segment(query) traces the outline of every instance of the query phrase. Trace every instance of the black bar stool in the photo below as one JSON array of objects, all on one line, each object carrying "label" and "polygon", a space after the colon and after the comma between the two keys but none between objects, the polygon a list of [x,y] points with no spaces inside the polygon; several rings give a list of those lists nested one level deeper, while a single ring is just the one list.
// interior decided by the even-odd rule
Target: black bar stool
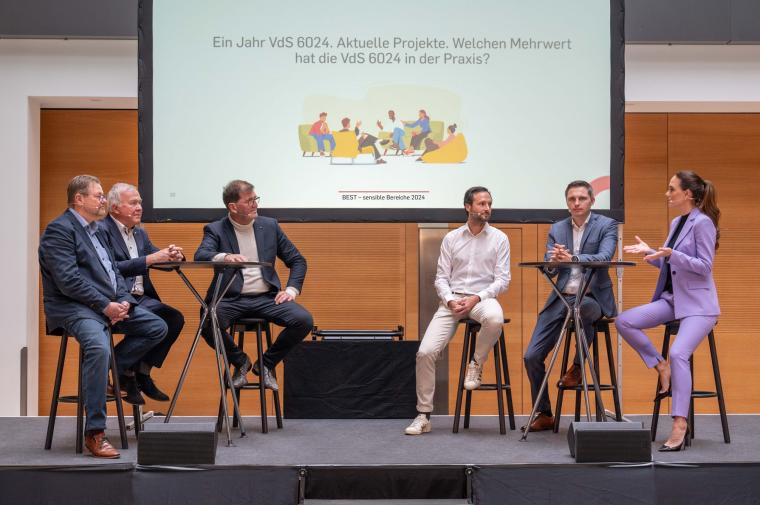
[{"label": "black bar stool", "polygon": [[[593,324],[595,335],[591,351],[595,372],[600,375],[598,343],[600,334],[604,334],[610,380],[610,384],[602,384],[600,378],[599,391],[612,391],[616,421],[622,421],[622,412],[619,397],[618,382],[617,382],[611,337],[610,326],[614,322],[614,318],[603,317]],[[560,423],[564,392],[568,390],[575,390],[575,422],[580,421],[582,385],[569,387],[558,384],[558,389],[555,420],[553,430],[554,434],[558,432]],[[562,377],[567,373],[570,350],[571,334],[577,337],[572,318],[571,325],[565,343],[560,372]],[[597,403],[596,408],[597,420],[601,420],[605,413],[600,411]],[[590,392],[594,384],[589,383]]]},{"label": "black bar stool", "polygon": [[[256,338],[257,358],[260,367],[264,367],[263,358],[264,349],[262,339],[262,333],[265,333],[267,348],[271,347],[272,343],[269,321],[261,318],[241,318],[232,322],[230,326],[230,333],[238,335],[238,345],[242,351],[244,347],[245,332],[256,331]],[[240,390],[259,390],[262,433],[268,433],[268,426],[265,389],[262,378],[257,382],[249,383],[234,391],[240,406]],[[277,428],[283,428],[279,391],[272,391],[273,396]],[[221,431],[223,414],[222,403],[227,398],[221,398],[216,426],[217,431]],[[233,427],[238,427],[237,414],[233,418]]]},{"label": "black bar stool", "polygon": [[[61,342],[48,423],[46,439],[44,447],[47,451],[51,449],[57,413],[58,403],[77,403],[77,420],[76,453],[83,453],[84,416],[83,389],[82,378],[83,374],[82,365],[84,353],[80,345],[79,356],[77,395],[60,396],[60,392],[68,341],[69,337],[74,338],[62,331],[50,333],[61,337]],[[113,394],[107,395],[107,401],[114,401],[116,405],[122,449],[128,449],[128,443],[122,403],[122,399],[115,359],[113,340],[113,335],[109,328],[110,356],[109,368],[111,375],[113,387]],[[138,434],[141,418],[138,406],[134,406],[133,410],[135,429]]]},{"label": "black bar stool", "polygon": [[[509,375],[504,332],[502,328],[501,334],[493,348],[493,356],[496,378],[496,383],[480,385],[476,390],[492,390],[497,391],[497,404],[500,428],[500,434],[506,434],[506,429],[504,417],[503,392],[506,392],[508,415],[511,430],[515,430],[514,410]],[[477,335],[481,328],[480,323],[469,318],[461,321],[465,323],[465,328],[458,385],[453,428],[453,433],[458,433],[459,429],[462,399],[462,393],[465,392],[465,410],[464,429],[469,429],[472,390],[464,390],[465,369],[467,365],[473,358],[475,350]],[[510,319],[504,319],[504,324],[510,323]]]},{"label": "black bar stool", "polygon": [[[693,390],[694,369],[693,354],[690,358],[690,369],[692,380],[692,389],[690,403],[688,424],[690,431],[690,436],[686,443],[690,446],[695,433],[694,418],[694,398],[708,398],[717,397],[724,439],[724,443],[730,443],[730,435],[724,398],[714,334],[712,329],[707,336],[709,347],[716,391]],[[659,395],[661,385],[658,377],[655,394],[654,407],[651,425],[652,440],[656,440],[658,421],[662,399],[671,396],[671,391]],[[674,320],[665,324],[664,336],[662,350],[662,356],[667,358],[671,336],[678,333],[680,326],[680,320]]]}]

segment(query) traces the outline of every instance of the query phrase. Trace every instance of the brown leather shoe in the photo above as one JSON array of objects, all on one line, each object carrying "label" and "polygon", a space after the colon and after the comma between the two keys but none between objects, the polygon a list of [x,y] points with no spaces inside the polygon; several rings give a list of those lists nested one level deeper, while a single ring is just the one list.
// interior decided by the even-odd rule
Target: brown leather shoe
[{"label": "brown leather shoe", "polygon": [[[549,416],[543,413],[538,413],[534,419],[530,426],[529,432],[533,432],[551,430],[553,429],[554,423],[555,420],[553,416]],[[525,432],[526,426],[522,426],[521,431]]]},{"label": "brown leather shoe", "polygon": [[568,388],[572,388],[578,386],[582,382],[581,375],[581,369],[578,365],[574,364],[571,367],[559,381],[558,386]]},{"label": "brown leather shoe", "polygon": [[90,452],[93,457],[113,459],[120,457],[120,453],[112,446],[105,436],[103,430],[98,432],[94,432],[85,436],[85,446]]}]

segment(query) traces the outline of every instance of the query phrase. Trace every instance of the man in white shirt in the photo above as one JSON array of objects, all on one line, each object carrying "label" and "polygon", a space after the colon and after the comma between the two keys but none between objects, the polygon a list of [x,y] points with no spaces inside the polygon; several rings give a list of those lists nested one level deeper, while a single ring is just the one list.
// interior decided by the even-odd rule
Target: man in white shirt
[{"label": "man in white shirt", "polygon": [[[233,384],[236,388],[246,384],[248,370],[261,377],[265,387],[277,391],[278,385],[272,371],[291,349],[300,342],[313,328],[313,318],[306,309],[294,301],[302,289],[307,269],[306,261],[282,230],[275,219],[258,215],[258,200],[253,185],[246,181],[234,180],[225,186],[222,197],[229,215],[205,226],[203,239],[195,255],[195,261],[213,261],[234,262],[257,261],[268,263],[272,266],[244,268],[242,277],[236,272],[226,271],[221,286],[226,285],[231,275],[236,276],[218,307],[217,312],[227,357],[234,367]],[[235,343],[226,330],[233,321],[240,317],[256,317],[266,319],[284,328],[273,344],[263,355],[263,364],[251,362],[249,358]],[[273,266],[278,257],[291,271],[284,290]],[[207,323],[202,333],[209,346],[214,347],[213,336]],[[216,278],[208,290],[207,299],[210,299],[215,287]]]},{"label": "man in white shirt", "polygon": [[[390,142],[392,142],[391,148],[396,149],[405,150],[406,146],[403,139],[405,134],[404,123],[396,118],[395,111],[389,109],[388,114],[389,121],[386,125],[391,133],[391,139],[386,139],[380,142],[380,144],[385,146]],[[384,129],[383,123],[378,119],[377,125],[380,130]]]},{"label": "man in white shirt", "polygon": [[[592,186],[587,181],[573,181],[565,188],[566,203],[571,216],[553,224],[548,235],[544,261],[570,262],[585,261],[611,261],[617,245],[617,222],[607,217],[590,212],[595,200]],[[558,340],[567,311],[566,306],[553,290],[539,316],[531,340],[525,352],[524,361],[531,385],[532,397],[534,403],[545,375],[544,360]],[[588,293],[582,300],[580,309],[582,323],[589,345],[594,337],[593,325],[601,316],[614,317],[616,309],[610,276],[606,268],[596,272]],[[582,270],[578,268],[562,268],[548,273],[558,276],[557,287],[566,299],[574,303],[582,278]],[[529,427],[531,432],[553,429],[554,419],[546,389],[539,403],[537,416]],[[574,387],[581,382],[581,371],[577,355],[573,365],[560,380],[561,386]]]},{"label": "man in white shirt", "polygon": [[130,184],[120,182],[113,185],[108,194],[109,216],[100,222],[101,227],[108,237],[117,268],[125,279],[127,288],[139,306],[158,316],[167,324],[168,330],[166,337],[145,355],[139,363],[120,382],[122,388],[127,394],[128,402],[139,404],[144,404],[141,392],[155,401],[169,401],[169,396],[157,387],[150,374],[153,367],[161,368],[172,346],[179,336],[184,326],[184,317],[180,311],[162,302],[151,280],[149,267],[154,263],[170,261],[183,261],[184,257],[182,248],[173,244],[160,249],[153,244],[145,230],[141,225],[142,211],[142,199],[136,187]]},{"label": "man in white shirt", "polygon": [[407,435],[418,435],[431,431],[430,415],[433,409],[436,361],[455,333],[459,321],[469,317],[479,322],[481,326],[473,359],[468,365],[464,385],[467,390],[477,389],[480,385],[483,365],[501,333],[504,316],[502,308],[496,298],[508,288],[510,280],[509,259],[509,241],[504,233],[488,224],[491,215],[492,197],[486,188],[478,186],[467,190],[464,197],[464,208],[468,216],[466,224],[448,233],[442,242],[435,282],[435,287],[441,303],[429,325],[421,342],[416,359],[417,416],[405,430]]}]

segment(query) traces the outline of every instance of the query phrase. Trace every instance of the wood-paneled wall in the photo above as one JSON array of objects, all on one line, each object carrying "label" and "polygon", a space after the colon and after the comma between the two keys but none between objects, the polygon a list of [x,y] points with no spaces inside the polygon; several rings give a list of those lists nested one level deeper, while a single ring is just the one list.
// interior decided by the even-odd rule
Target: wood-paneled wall
[{"label": "wood-paneled wall", "polygon": [[[694,169],[717,184],[723,217],[721,223],[721,245],[714,268],[723,311],[716,333],[728,408],[732,412],[760,412],[760,389],[750,353],[758,327],[755,317],[760,304],[754,295],[760,273],[741,267],[737,261],[752,257],[751,251],[760,243],[760,228],[756,224],[760,206],[753,193],[760,179],[760,114],[629,114],[626,118],[626,205],[625,244],[638,235],[651,244],[663,243],[670,218],[663,193],[671,173],[683,168]],[[325,328],[389,328],[404,324],[409,339],[418,336],[418,230],[416,224],[283,224],[283,228],[309,261],[307,280],[299,301],[314,314],[315,324]],[[72,176],[84,172],[99,176],[106,190],[116,181],[137,181],[137,111],[43,110],[41,125],[41,228],[65,209],[65,185]],[[530,408],[530,391],[522,364],[522,354],[549,289],[535,271],[516,268],[517,262],[537,260],[542,255],[548,225],[497,225],[509,235],[512,255],[512,285],[500,299],[511,322],[507,329],[509,362],[517,412],[527,413]],[[179,308],[186,316],[186,327],[163,368],[153,372],[160,386],[173,391],[198,323],[199,312],[197,304],[175,273],[152,273],[163,299]],[[215,415],[219,399],[211,351],[202,343],[199,347],[177,409],[177,415]],[[624,353],[624,402],[626,413],[650,412],[655,376],[626,345]],[[178,243],[191,255],[201,239],[202,224],[161,223],[145,225],[156,245]],[[59,339],[40,334],[39,410],[42,415],[48,412]],[[625,308],[649,301],[657,271],[642,265],[625,271],[623,296]],[[697,351],[697,387],[710,386],[705,345]],[[481,393],[474,395],[474,413],[495,413],[494,394]],[[450,378],[455,378],[462,337],[460,332],[451,343]],[[63,388],[75,387],[76,352],[71,350]],[[257,400],[245,397],[242,410],[247,414],[257,413]],[[208,282],[208,274],[191,271],[191,280],[201,287]],[[715,412],[714,401],[697,402],[699,412]],[[149,402],[148,409],[165,412],[167,405]],[[661,343],[661,329],[649,332],[658,347]],[[486,380],[494,374],[490,361],[485,368]],[[497,201],[508,201],[508,195],[495,195]],[[455,393],[452,383],[449,393],[452,406]],[[62,413],[73,414],[72,410],[63,407]],[[280,276],[288,276],[279,264]]]}]

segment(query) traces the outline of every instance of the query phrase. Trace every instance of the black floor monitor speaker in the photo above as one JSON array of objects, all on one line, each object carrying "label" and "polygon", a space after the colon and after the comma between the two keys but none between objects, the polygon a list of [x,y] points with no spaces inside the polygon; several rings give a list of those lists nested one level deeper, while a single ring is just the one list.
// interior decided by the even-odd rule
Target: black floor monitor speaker
[{"label": "black floor monitor speaker", "polygon": [[217,445],[217,434],[214,423],[161,423],[146,423],[139,435],[137,461],[139,465],[179,465],[214,464]]},{"label": "black floor monitor speaker", "polygon": [[643,423],[623,422],[572,422],[568,431],[568,441],[570,453],[578,463],[595,462],[651,462],[651,434],[649,430],[643,427]]}]

